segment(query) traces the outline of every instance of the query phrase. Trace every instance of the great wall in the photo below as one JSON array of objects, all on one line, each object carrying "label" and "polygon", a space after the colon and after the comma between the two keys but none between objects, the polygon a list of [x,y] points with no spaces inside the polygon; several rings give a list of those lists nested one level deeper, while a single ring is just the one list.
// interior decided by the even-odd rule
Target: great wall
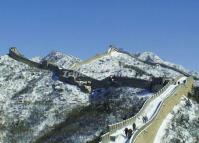
[{"label": "great wall", "polygon": [[[199,80],[199,78],[188,73],[175,67],[167,65],[163,63],[159,63],[147,61],[145,61],[130,53],[123,50],[119,49],[112,45],[109,45],[110,49],[105,53],[99,54],[87,60],[83,61],[79,63],[76,63],[69,68],[75,70],[76,70],[81,66],[86,64],[90,64],[89,63],[106,56],[111,55],[111,52],[115,51],[121,53],[125,54],[143,63],[153,66],[161,66],[161,67],[170,69],[179,73],[183,75],[189,77],[187,76],[192,76],[195,80]],[[140,71],[145,73],[147,72],[143,71],[137,67],[133,67],[137,72],[141,72]]]},{"label": "great wall", "polygon": [[[9,56],[17,61],[27,64],[28,66],[38,68],[44,70],[48,70],[54,72],[55,75],[58,76],[59,80],[65,82],[69,83],[70,84],[78,86],[82,91],[87,92],[88,92],[87,86],[86,85],[82,85],[78,83],[75,79],[76,75],[79,75],[80,77],[84,77],[86,76],[75,71],[64,69],[58,69],[60,68],[56,65],[52,63],[47,61],[43,61],[40,63],[35,62],[30,60],[24,56],[14,47],[11,47],[9,51]],[[86,78],[90,79],[89,77]],[[67,75],[69,76],[64,76]]]},{"label": "great wall", "polygon": [[160,127],[162,123],[169,113],[171,113],[174,107],[175,106],[180,103],[181,100],[183,96],[187,96],[189,92],[191,92],[193,84],[194,84],[194,78],[192,77],[188,77],[187,80],[186,84],[181,84],[172,92],[170,96],[167,97],[160,105],[156,114],[153,118],[153,119],[148,122],[143,128],[139,130],[133,138],[132,137],[131,143],[146,143],[147,140],[147,143],[154,143],[158,130]]},{"label": "great wall", "polygon": [[[192,77],[187,78],[186,83],[187,84],[183,84],[179,82],[179,79],[183,76],[181,76],[172,81],[171,81],[166,85],[157,93],[152,96],[147,100],[146,100],[144,104],[138,113],[134,116],[130,118],[115,124],[107,126],[109,131],[105,134],[101,136],[101,143],[111,143],[115,142],[115,140],[119,136],[115,135],[118,130],[122,130],[123,131],[125,127],[132,126],[132,125],[136,120],[142,116],[144,111],[150,103],[158,97],[164,92],[165,92],[168,87],[173,84],[178,84],[178,85],[163,101],[159,103],[152,118],[143,126],[135,131],[129,141],[127,140],[130,143],[153,143],[154,140],[158,129],[166,116],[171,112],[174,106],[180,102],[182,96],[184,95],[188,95],[188,94],[191,90],[194,83],[194,78]],[[185,83],[184,80],[183,83]]]},{"label": "great wall", "polygon": [[[56,65],[48,61],[43,61],[40,63],[35,62],[28,59],[18,52],[16,48],[11,48],[8,55],[12,58],[20,62],[22,62],[32,67],[39,68],[43,70],[48,70],[54,72],[58,76],[60,81],[66,82],[70,84],[78,86],[82,91],[86,92],[90,92],[98,88],[106,88],[113,87],[128,86],[148,89],[158,91],[158,92],[149,98],[144,104],[139,112],[134,116],[130,118],[115,124],[108,126],[108,132],[101,136],[101,143],[108,143],[117,138],[118,137],[113,134],[127,126],[132,125],[138,117],[140,117],[142,113],[149,104],[167,90],[168,87],[173,84],[178,84],[179,77],[175,79],[167,80],[166,81],[162,78],[153,78],[150,80],[145,80],[133,78],[125,77],[121,77],[111,76],[101,80],[94,79],[76,71],[79,67],[79,66],[83,64],[87,64],[97,59],[107,55],[107,53],[100,55],[94,57],[82,63],[82,62],[72,66],[70,69],[61,69]],[[135,132],[129,142],[132,143],[144,143],[146,142],[145,138],[150,138],[151,136],[149,132],[153,132],[152,133],[153,138],[148,141],[152,143],[157,131],[157,130],[164,118],[160,118],[163,113],[164,117],[172,110],[173,106],[179,102],[182,95],[187,95],[191,88],[193,84],[194,80],[198,80],[198,77],[189,76],[191,75],[185,72],[175,68],[176,67],[171,67],[167,65],[159,63],[155,63],[143,61],[135,56],[128,53],[122,51],[122,52],[131,56],[144,63],[154,66],[160,65],[160,66],[171,69],[180,73],[189,78],[187,80],[186,85],[179,84],[171,94],[164,100],[158,105],[156,112],[151,120],[146,124]],[[170,107],[169,110],[165,109],[166,105]],[[156,131],[152,131],[154,127]],[[170,102],[173,103],[169,106]],[[117,50],[116,48],[112,50]],[[165,113],[162,112],[165,111]]]},{"label": "great wall", "polygon": [[196,80],[199,80],[199,78],[190,74],[175,67],[167,65],[163,63],[159,63],[147,61],[142,60],[136,56],[132,54],[131,54],[128,52],[121,50],[117,48],[114,48],[112,49],[118,52],[123,53],[133,58],[134,58],[139,61],[152,66],[157,66],[158,65],[164,68],[167,68],[175,71],[183,75],[188,77],[191,76]]},{"label": "great wall", "polygon": [[174,82],[170,81],[170,82],[166,84],[168,85],[166,85],[158,92],[152,96],[147,100],[145,102],[142,107],[136,115],[130,118],[115,124],[111,125],[108,126],[109,133],[108,131],[106,134],[102,135],[101,139],[102,143],[107,143],[111,141],[111,134],[115,133],[116,131],[121,129],[129,125],[132,125],[135,121],[137,117],[141,115],[144,110],[153,99],[154,98],[155,98],[161,95],[162,92],[172,83]]},{"label": "great wall", "polygon": [[[31,67],[39,68],[39,69],[52,71],[58,78],[59,80],[79,87],[82,91],[86,92],[90,92],[96,89],[101,88],[117,87],[124,86],[125,86],[148,89],[154,91],[158,91],[169,81],[162,78],[153,78],[150,80],[145,80],[136,78],[124,77],[111,76],[101,80],[94,79],[79,72],[70,68],[71,69],[61,69],[56,65],[55,64],[45,60],[40,63],[35,62],[30,60],[24,56],[14,47],[13,47],[9,49],[9,53],[8,55],[12,58],[18,61],[26,64],[30,66]],[[92,58],[93,61],[96,58]],[[86,62],[84,63],[90,62],[90,60]]]}]

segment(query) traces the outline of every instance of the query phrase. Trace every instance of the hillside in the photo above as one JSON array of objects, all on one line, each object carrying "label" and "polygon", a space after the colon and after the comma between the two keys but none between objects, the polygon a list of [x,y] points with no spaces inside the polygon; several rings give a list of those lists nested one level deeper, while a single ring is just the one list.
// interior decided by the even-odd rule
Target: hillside
[{"label": "hillside", "polygon": [[[0,120],[0,142],[5,143],[20,143],[43,142],[72,142],[77,143],[91,141],[98,138],[103,133],[107,132],[107,125],[121,121],[132,116],[139,111],[145,100],[153,94],[152,92],[145,89],[142,89],[122,86],[118,88],[111,87],[107,89],[102,89],[98,92],[87,93],[82,91],[79,87],[68,83],[57,80],[53,72],[29,66],[13,59],[7,55],[0,56],[0,111],[1,115]],[[196,74],[182,67],[163,60],[152,53],[142,53],[136,56],[114,48],[112,48],[100,56],[92,59],[86,62],[72,56],[69,56],[59,52],[52,52],[44,57],[33,58],[32,60],[36,62],[47,60],[57,65],[62,69],[73,69],[89,77],[100,80],[104,79],[112,75],[115,75],[123,77],[132,77],[149,80],[153,77],[161,77],[174,78],[182,74],[169,68],[163,67],[159,65],[150,65],[143,61],[148,61],[158,63],[162,63],[176,68],[176,69],[196,75]]]},{"label": "hillside", "polygon": [[179,105],[176,105],[171,113],[167,116],[158,132],[159,136],[156,138],[155,143],[159,143],[176,142],[195,143],[197,143],[199,140],[199,125],[198,120],[199,116],[199,106],[195,101],[191,101],[191,106],[187,106],[186,100],[188,99],[184,98],[183,98]]}]

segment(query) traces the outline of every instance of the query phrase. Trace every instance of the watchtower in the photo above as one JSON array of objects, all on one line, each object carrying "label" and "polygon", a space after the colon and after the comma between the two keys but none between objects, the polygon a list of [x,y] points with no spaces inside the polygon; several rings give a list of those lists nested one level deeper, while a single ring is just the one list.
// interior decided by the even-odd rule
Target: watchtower
[{"label": "watchtower", "polygon": [[14,55],[22,56],[19,51],[18,51],[16,47],[11,47],[9,50],[9,54],[11,55],[15,54]]},{"label": "watchtower", "polygon": [[119,52],[121,50],[115,46],[111,44],[110,46],[109,44],[109,48],[107,53],[110,53],[114,51]]}]

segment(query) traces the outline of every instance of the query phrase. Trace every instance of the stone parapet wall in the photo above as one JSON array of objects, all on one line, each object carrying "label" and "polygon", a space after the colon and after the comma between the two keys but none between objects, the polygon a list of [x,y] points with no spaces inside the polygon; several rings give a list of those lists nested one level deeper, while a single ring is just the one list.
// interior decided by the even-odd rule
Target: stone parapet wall
[{"label": "stone parapet wall", "polygon": [[16,60],[26,64],[32,67],[41,68],[42,68],[42,65],[33,61],[30,60],[21,55],[22,54],[16,53],[12,50],[10,50],[8,55],[12,58]]},{"label": "stone parapet wall", "polygon": [[134,116],[130,118],[115,124],[111,125],[108,126],[109,130],[110,131],[103,135],[102,134],[101,139],[102,143],[106,143],[110,142],[110,138],[111,134],[115,133],[116,131],[121,129],[125,127],[133,124],[140,115],[142,115],[147,106],[156,98],[162,94],[171,84],[173,84],[183,76],[180,76],[178,77],[174,80],[169,82],[159,91],[148,99],[147,99],[138,113]]},{"label": "stone parapet wall", "polygon": [[87,60],[77,63],[76,63],[70,67],[70,69],[75,70],[76,70],[81,66],[89,63],[96,60],[101,58],[109,54],[105,53],[102,53],[104,54],[100,54],[93,57]]},{"label": "stone parapet wall", "polygon": [[[16,48],[11,48],[9,51],[9,56],[14,59],[18,61],[22,62],[32,67],[41,68],[39,69],[49,70],[55,72],[61,81],[66,82],[70,84],[80,87],[84,92],[90,85],[89,90],[90,93],[92,89],[93,90],[100,88],[119,87],[123,86],[140,88],[149,89],[149,90],[154,89],[152,88],[158,84],[153,82],[153,81],[154,80],[150,81],[134,78],[124,77],[113,77],[115,78],[108,77],[102,80],[100,80],[94,79],[76,71],[71,69],[59,69],[58,66],[52,63],[47,61],[43,61],[40,63],[35,62],[30,60],[22,55]],[[111,53],[104,53],[104,54],[96,56],[88,60],[80,65],[85,64],[94,60],[102,57],[105,56]],[[159,85],[156,89],[157,92],[162,86],[163,85]],[[85,88],[83,87],[86,86]]]},{"label": "stone parapet wall", "polygon": [[177,87],[176,87],[175,91],[162,102],[156,114],[153,118],[152,120],[151,120],[145,125],[136,132],[131,141],[131,143],[145,143],[145,142],[149,143],[153,143],[156,136],[158,130],[161,124],[166,117],[172,110],[174,106],[178,104],[181,100],[181,97],[185,95],[185,96],[188,95],[189,92],[191,92],[193,83],[194,83],[194,79],[193,77],[189,77],[187,80],[186,84],[182,84]]}]

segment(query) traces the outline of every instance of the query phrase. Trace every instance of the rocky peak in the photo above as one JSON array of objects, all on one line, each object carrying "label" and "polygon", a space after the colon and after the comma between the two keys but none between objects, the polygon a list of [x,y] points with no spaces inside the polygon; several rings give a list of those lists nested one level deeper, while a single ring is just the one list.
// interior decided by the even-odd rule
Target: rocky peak
[{"label": "rocky peak", "polygon": [[138,56],[138,58],[144,61],[153,62],[163,62],[163,60],[155,54],[151,52],[142,52],[144,53],[140,53]]},{"label": "rocky peak", "polygon": [[41,60],[46,60],[56,64],[60,67],[68,68],[69,67],[73,64],[82,61],[78,58],[74,57],[70,55],[67,55],[61,52],[55,51],[53,51],[51,52]]}]

